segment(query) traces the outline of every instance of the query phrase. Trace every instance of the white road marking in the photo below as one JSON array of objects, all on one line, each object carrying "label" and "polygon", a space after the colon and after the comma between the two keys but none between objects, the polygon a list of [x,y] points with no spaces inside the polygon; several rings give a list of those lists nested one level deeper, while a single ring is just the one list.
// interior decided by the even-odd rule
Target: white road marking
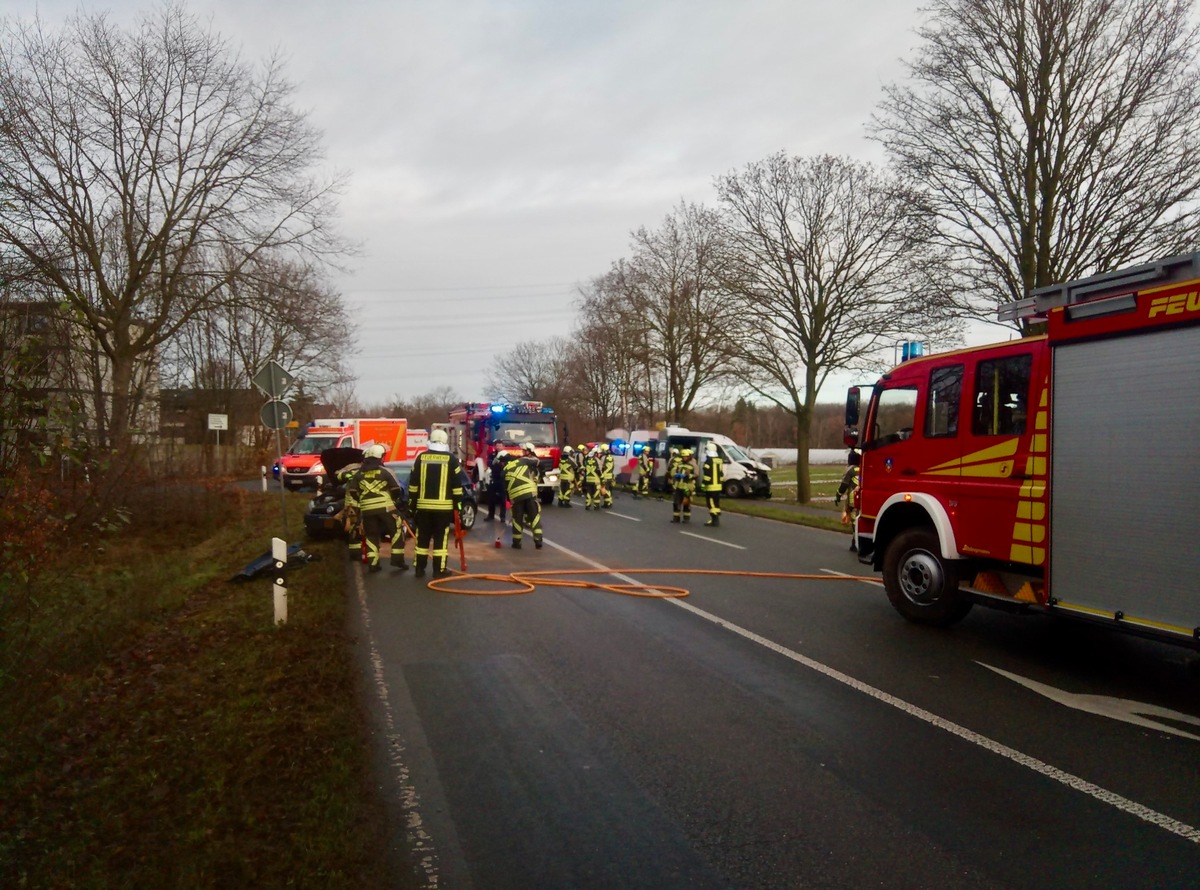
[{"label": "white road marking", "polygon": [[637,522],[643,521],[641,518],[632,516],[614,511],[610,509],[600,511],[611,516]]},{"label": "white road marking", "polygon": [[1158,706],[1127,699],[1098,695],[1070,693],[1003,670],[982,662],[976,663],[1056,702],[1070,708],[1190,739],[1200,741],[1198,736],[1148,718],[1159,717],[1179,722],[1200,726],[1200,718]]},{"label": "white road marking", "polygon": [[701,540],[740,550],[746,550],[746,547],[717,539],[712,537],[685,531],[681,531],[680,534],[689,536]]},{"label": "white road marking", "polygon": [[833,576],[844,577],[852,577],[857,579],[862,583],[879,587],[883,587],[882,581],[833,570],[829,569],[821,569],[820,571]]},{"label": "white road marking", "polygon": [[405,759],[406,749],[403,737],[397,732],[395,717],[390,701],[390,694],[384,674],[384,665],[371,625],[362,573],[354,572],[356,592],[358,597],[362,622],[366,633],[373,672],[373,685],[383,711],[389,762],[395,773],[400,791],[401,806],[407,812],[406,825],[407,833],[417,860],[419,887],[423,890],[431,890],[440,886],[437,848],[423,823],[420,797],[411,779],[410,770]]},{"label": "white road marking", "polygon": [[[679,598],[668,598],[666,601],[742,637],[935,727],[1007,759],[1038,774],[1051,779],[1146,822],[1164,829],[1194,843],[1200,844],[1200,827],[1189,825],[1048,764],[905,701],[715,615],[698,608]],[[563,546],[547,541],[551,546],[591,567],[607,571],[623,583],[640,584],[636,579],[611,569]]]}]

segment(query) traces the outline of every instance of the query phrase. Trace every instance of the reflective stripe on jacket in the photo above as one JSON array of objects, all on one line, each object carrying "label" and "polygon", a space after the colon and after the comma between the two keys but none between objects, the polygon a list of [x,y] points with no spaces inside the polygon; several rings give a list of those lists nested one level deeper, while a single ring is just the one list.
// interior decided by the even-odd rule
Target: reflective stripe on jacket
[{"label": "reflective stripe on jacket", "polygon": [[409,483],[409,498],[417,510],[452,511],[455,505],[461,501],[463,493],[460,480],[462,471],[458,457],[445,452],[424,451],[416,457]]},{"label": "reflective stripe on jacket", "polygon": [[393,493],[400,491],[400,485],[390,471],[383,467],[378,458],[367,458],[359,469],[351,478],[347,486],[347,501],[353,501],[363,512],[386,511],[394,508]]},{"label": "reflective stripe on jacket", "polygon": [[702,490],[707,492],[720,491],[723,483],[723,459],[719,456],[708,456],[705,461],[702,473]]},{"label": "reflective stripe on jacket", "polygon": [[537,486],[538,464],[536,458],[523,457],[510,462],[506,468],[505,475],[509,500],[514,502],[523,497],[531,497],[537,495]]}]

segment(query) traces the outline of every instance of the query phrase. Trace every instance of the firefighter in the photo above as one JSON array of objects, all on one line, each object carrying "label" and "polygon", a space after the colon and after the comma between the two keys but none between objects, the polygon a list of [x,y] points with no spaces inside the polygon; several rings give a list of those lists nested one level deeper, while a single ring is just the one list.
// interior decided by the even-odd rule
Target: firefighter
[{"label": "firefighter", "polygon": [[352,558],[361,558],[364,543],[358,506],[356,496],[349,488],[349,482],[360,467],[362,463],[355,463],[347,466],[337,473],[337,479],[344,487],[344,496],[342,516],[349,554]]},{"label": "firefighter", "polygon": [[499,449],[499,443],[492,443],[497,446],[497,452],[490,465],[488,485],[488,513],[484,520],[493,521],[498,508],[500,521],[506,522],[505,466],[511,455]]},{"label": "firefighter", "polygon": [[857,552],[854,527],[858,513],[861,457],[858,449],[851,449],[848,455],[848,467],[842,478],[841,482],[835,496],[835,505],[840,505],[842,497],[846,496],[846,503],[841,518],[842,523],[851,526],[852,530],[850,547],[851,551]]},{"label": "firefighter", "polygon": [[347,498],[354,501],[360,514],[363,533],[366,539],[368,572],[377,572],[381,570],[380,559],[380,545],[384,537],[394,540],[398,537],[401,543],[401,570],[407,570],[408,566],[403,560],[403,534],[397,522],[395,502],[401,491],[401,486],[390,471],[381,463],[385,452],[384,446],[377,444],[365,448],[365,456],[359,469],[351,476],[347,486]]},{"label": "firefighter", "polygon": [[415,517],[416,541],[414,565],[416,577],[424,577],[427,565],[432,555],[434,578],[447,575],[448,540],[455,513],[461,510],[463,494],[461,483],[462,467],[458,457],[449,453],[448,438],[446,430],[436,429],[430,433],[428,450],[417,455],[409,480],[409,506],[411,514]]},{"label": "firefighter", "polygon": [[585,510],[600,509],[598,493],[600,482],[599,452],[594,448],[586,453],[583,471],[581,475],[583,480],[582,484],[583,494],[585,498]]},{"label": "firefighter", "polygon": [[714,527],[719,526],[720,514],[720,497],[722,490],[724,476],[723,459],[719,454],[715,443],[709,442],[706,446],[704,463],[701,476],[701,489],[704,493],[709,514],[709,518],[703,525]]},{"label": "firefighter", "polygon": [[522,454],[519,458],[509,461],[505,471],[508,495],[512,505],[512,548],[521,550],[523,533],[526,528],[531,530],[536,549],[543,547],[540,508],[538,497],[538,484],[540,473],[540,466],[534,445],[527,442],[522,447]]},{"label": "firefighter", "polygon": [[654,472],[655,460],[651,443],[647,442],[638,456],[637,464],[638,468],[638,480],[634,495],[636,499],[650,494],[650,483]]},{"label": "firefighter", "polygon": [[612,490],[615,483],[615,459],[610,450],[610,446],[606,443],[601,443],[599,447],[599,456],[598,465],[600,482],[599,483],[599,497],[601,506],[606,509],[613,507],[613,499]]},{"label": "firefighter", "polygon": [[691,514],[691,500],[696,481],[696,466],[692,456],[692,449],[685,448],[680,450],[675,466],[675,472],[673,476],[674,491],[672,523],[690,522]]},{"label": "firefighter", "polygon": [[568,444],[562,447],[559,469],[560,473],[559,482],[558,507],[571,507],[571,495],[576,483],[576,473],[572,446]]},{"label": "firefighter", "polygon": [[579,495],[583,495],[584,487],[585,466],[587,455],[587,447],[583,444],[578,444],[572,454],[575,468],[575,481],[574,494]]}]

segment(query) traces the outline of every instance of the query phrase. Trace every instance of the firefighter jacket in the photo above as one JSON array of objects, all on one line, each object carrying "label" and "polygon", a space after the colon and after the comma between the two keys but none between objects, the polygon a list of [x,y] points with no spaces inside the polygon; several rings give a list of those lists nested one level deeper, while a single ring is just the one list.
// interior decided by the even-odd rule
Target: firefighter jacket
[{"label": "firefighter jacket", "polygon": [[383,466],[379,458],[367,457],[362,463],[359,469],[351,476],[347,485],[346,496],[347,503],[354,503],[364,513],[379,511],[393,511],[395,507],[395,498],[401,491],[401,486],[390,471]]},{"label": "firefighter jacket", "polygon": [[453,511],[461,506],[463,494],[461,483],[462,468],[457,456],[441,451],[427,450],[417,455],[409,481],[409,507],[415,511]]},{"label": "firefighter jacket", "polygon": [[573,454],[567,454],[560,461],[559,469],[560,473],[560,481],[569,485],[574,483],[576,474],[576,467],[574,461]]},{"label": "firefighter jacket", "polygon": [[598,456],[590,453],[585,456],[583,472],[584,476],[584,481],[586,484],[599,485],[600,479],[600,472]]},{"label": "firefighter jacket", "polygon": [[648,480],[652,477],[654,472],[655,460],[649,446],[643,448],[638,458],[638,468],[641,475]]},{"label": "firefighter jacket", "polygon": [[505,469],[505,477],[509,500],[515,502],[521,498],[537,496],[537,481],[540,469],[537,457],[525,456],[517,459],[509,461]]},{"label": "firefighter jacket", "polygon": [[835,504],[840,503],[842,496],[847,496],[847,510],[854,510],[857,506],[857,499],[860,469],[855,465],[847,468],[839,486],[835,500]]},{"label": "firefighter jacket", "polygon": [[691,460],[680,458],[677,463],[673,479],[675,489],[690,495],[695,490],[696,478],[696,464]]},{"label": "firefighter jacket", "polygon": [[724,473],[723,466],[723,458],[719,456],[706,456],[705,462],[702,469],[701,490],[707,493],[712,493],[722,491]]},{"label": "firefighter jacket", "polygon": [[615,459],[611,452],[602,452],[599,457],[599,467],[600,479],[607,481],[613,481],[615,473]]}]

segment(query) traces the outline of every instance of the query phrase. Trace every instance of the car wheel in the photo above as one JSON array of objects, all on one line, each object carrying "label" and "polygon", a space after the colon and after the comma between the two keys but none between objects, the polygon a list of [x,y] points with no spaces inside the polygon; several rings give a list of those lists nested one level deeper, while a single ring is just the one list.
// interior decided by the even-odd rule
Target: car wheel
[{"label": "car wheel", "polygon": [[723,495],[728,498],[740,498],[744,496],[744,488],[739,480],[732,479],[724,482],[722,489]]},{"label": "car wheel", "polygon": [[460,525],[464,531],[470,530],[475,524],[477,513],[477,509],[476,504],[469,502],[464,502],[460,511]]},{"label": "car wheel", "polygon": [[916,623],[938,626],[947,626],[960,620],[970,611],[972,603],[958,592],[958,567],[941,557],[938,537],[930,528],[915,528],[901,533],[889,543],[884,555],[882,570],[884,585],[890,602],[904,617]]}]

